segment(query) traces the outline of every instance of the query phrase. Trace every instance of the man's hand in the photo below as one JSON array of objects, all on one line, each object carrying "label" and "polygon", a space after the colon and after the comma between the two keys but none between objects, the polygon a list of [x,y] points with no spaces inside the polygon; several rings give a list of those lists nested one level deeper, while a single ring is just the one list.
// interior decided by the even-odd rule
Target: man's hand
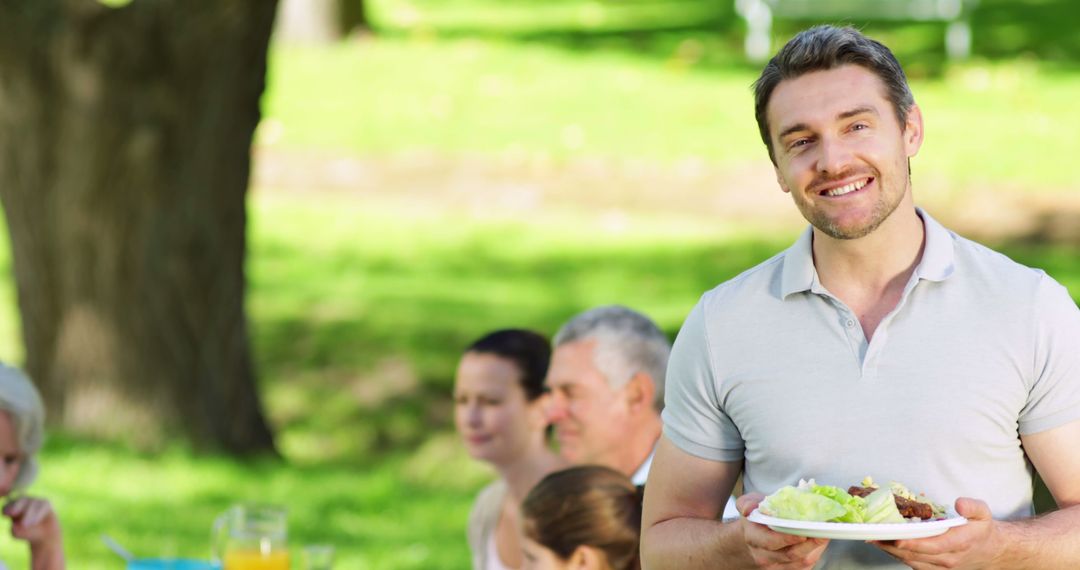
[{"label": "man's hand", "polygon": [[829,542],[827,539],[807,538],[775,532],[763,525],[750,522],[746,518],[764,498],[762,494],[754,493],[741,496],[736,503],[739,511],[743,516],[738,523],[742,525],[744,538],[752,559],[760,568],[775,569],[811,569],[823,554]]},{"label": "man's hand", "polygon": [[997,558],[1003,553],[1004,542],[999,522],[993,520],[988,505],[979,499],[961,498],[954,503],[957,513],[968,519],[968,523],[951,529],[941,535],[932,538],[892,541],[871,541],[878,547],[916,570],[933,569],[972,569],[993,567]]}]

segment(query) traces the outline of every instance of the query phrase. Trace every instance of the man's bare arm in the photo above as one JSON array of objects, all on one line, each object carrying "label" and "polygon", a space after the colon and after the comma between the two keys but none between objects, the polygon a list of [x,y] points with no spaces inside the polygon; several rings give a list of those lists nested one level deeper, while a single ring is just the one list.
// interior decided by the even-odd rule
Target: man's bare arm
[{"label": "man's bare arm", "polygon": [[1037,518],[1010,524],[1006,532],[1012,535],[1010,542],[1008,568],[1047,568],[1060,567],[1080,568],[1080,419],[1063,426],[1021,438],[1026,453],[1052,494],[1060,510]]},{"label": "man's bare arm", "polygon": [[[770,563],[792,568],[811,568],[824,550],[827,541],[813,540],[776,533],[761,525],[750,523],[744,518],[728,523],[721,523],[718,519],[741,471],[741,462],[713,462],[684,453],[666,438],[661,437],[646,487],[642,526],[642,567],[648,570],[678,569],[683,570],[737,568],[755,568]],[[754,508],[761,496],[740,498],[739,506],[744,515]]]},{"label": "man's bare arm", "polygon": [[1013,570],[1056,568],[1080,568],[1080,476],[1080,420],[1057,428],[1021,438],[1025,451],[1053,495],[1060,509],[1044,516],[1020,521],[1006,522],[993,520],[986,504],[979,500],[964,498],[957,500],[957,512],[969,518],[969,524],[953,529],[939,537],[898,542],[893,545],[881,544],[883,549],[917,568],[997,568]]}]

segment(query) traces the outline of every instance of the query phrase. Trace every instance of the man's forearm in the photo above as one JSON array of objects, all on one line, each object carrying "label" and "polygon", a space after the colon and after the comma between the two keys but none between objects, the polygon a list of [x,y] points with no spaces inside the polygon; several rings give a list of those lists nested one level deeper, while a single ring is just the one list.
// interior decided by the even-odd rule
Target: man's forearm
[{"label": "man's forearm", "polygon": [[995,567],[1013,569],[1080,568],[1080,506],[1079,504],[1032,519],[1002,524],[1002,531],[1005,536],[1003,553]]},{"label": "man's forearm", "polygon": [[690,518],[677,518],[655,524],[645,532],[642,538],[642,561],[644,570],[657,570],[738,569],[755,567],[743,540],[742,529],[739,522],[722,523],[718,521]]}]

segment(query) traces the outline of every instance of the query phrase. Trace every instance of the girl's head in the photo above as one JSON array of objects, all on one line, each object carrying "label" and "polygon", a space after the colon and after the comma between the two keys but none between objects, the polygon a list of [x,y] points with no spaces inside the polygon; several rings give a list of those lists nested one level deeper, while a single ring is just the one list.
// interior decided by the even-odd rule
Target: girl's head
[{"label": "girl's head", "polygon": [[640,566],[638,554],[642,503],[641,491],[623,474],[603,466],[579,466],[550,474],[534,487],[523,502],[522,510],[524,539],[523,545],[526,570],[588,569],[593,570],[638,570]]},{"label": "girl's head", "polygon": [[532,331],[511,329],[493,332],[476,341],[468,347],[458,366],[454,389],[456,426],[469,452],[473,457],[496,463],[507,461],[529,447],[530,442],[542,442],[547,423],[543,400],[545,379],[550,358],[550,345],[544,337]]},{"label": "girl's head", "polygon": [[38,391],[28,378],[19,369],[0,364],[0,496],[5,496],[13,491],[26,488],[38,474],[36,455],[42,445],[44,437],[44,407]]}]

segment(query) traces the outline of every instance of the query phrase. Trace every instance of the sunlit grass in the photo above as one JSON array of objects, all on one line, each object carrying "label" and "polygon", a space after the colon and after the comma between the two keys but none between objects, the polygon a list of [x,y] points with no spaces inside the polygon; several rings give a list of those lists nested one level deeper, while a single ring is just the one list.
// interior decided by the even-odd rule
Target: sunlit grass
[{"label": "sunlit grass", "polygon": [[[469,39],[410,39],[393,37],[320,48],[275,49],[261,142],[271,148],[333,148],[368,156],[424,151],[450,155],[476,153],[491,155],[516,153],[570,161],[578,157],[613,156],[665,161],[693,156],[728,165],[767,160],[754,120],[750,86],[756,74],[743,68],[697,67],[674,47],[669,60],[642,59],[621,51],[579,52],[536,43]],[[1023,60],[1000,63],[970,63],[951,68],[942,79],[918,79],[911,85],[926,118],[926,144],[913,164],[919,175],[958,195],[982,192],[987,184],[1039,193],[1079,190],[1075,178],[1066,167],[1080,152],[1080,115],[1072,109],[1080,94],[1080,74],[1050,69]]]}]

